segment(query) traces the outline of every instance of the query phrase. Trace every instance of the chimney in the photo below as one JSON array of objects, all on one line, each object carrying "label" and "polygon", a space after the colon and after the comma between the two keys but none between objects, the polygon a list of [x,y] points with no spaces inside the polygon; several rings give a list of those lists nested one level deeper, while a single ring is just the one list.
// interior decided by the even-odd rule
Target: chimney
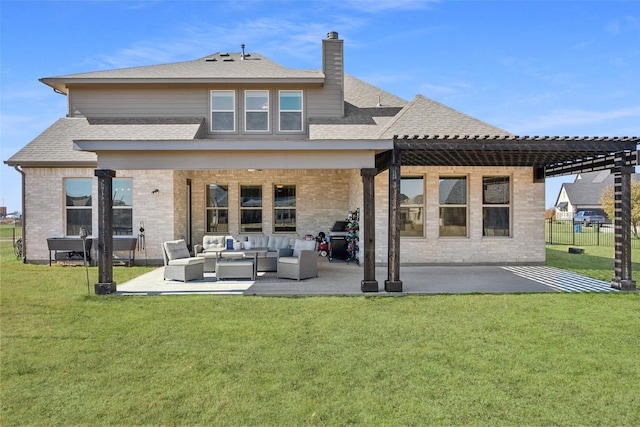
[{"label": "chimney", "polygon": [[344,73],[343,40],[339,40],[337,32],[332,31],[327,33],[327,38],[323,40],[322,48],[323,72],[325,76],[325,81],[323,91],[327,94],[328,98],[336,102],[335,108],[332,108],[331,117],[344,117]]}]

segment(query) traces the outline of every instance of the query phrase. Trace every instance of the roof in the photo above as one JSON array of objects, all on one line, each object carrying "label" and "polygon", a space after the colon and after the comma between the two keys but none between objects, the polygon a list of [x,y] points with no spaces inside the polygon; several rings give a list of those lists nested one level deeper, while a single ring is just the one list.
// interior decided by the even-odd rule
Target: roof
[{"label": "roof", "polygon": [[344,78],[344,102],[345,108],[344,117],[334,118],[309,118],[309,138],[313,140],[326,139],[379,139],[379,134],[382,128],[387,124],[406,106],[408,102],[392,94],[345,73]]},{"label": "roof", "polygon": [[293,69],[284,67],[258,54],[248,54],[242,59],[242,53],[216,53],[195,60],[164,64],[99,71],[73,74],[42,78],[40,81],[66,94],[69,84],[85,83],[99,83],[103,84],[118,83],[239,83],[245,82],[262,83],[284,82],[299,83],[313,83],[322,84],[324,80],[324,73],[320,70]]},{"label": "roof", "polygon": [[488,124],[421,95],[417,95],[410,103],[381,89],[364,82],[352,76],[345,75],[345,116],[341,118],[331,118],[311,119],[309,129],[310,139],[393,139],[394,135],[415,134],[486,134],[508,136],[512,134],[504,130]]},{"label": "roof", "polygon": [[[570,202],[573,206],[600,205],[600,198],[602,193],[606,188],[614,186],[614,175],[607,169],[602,171],[582,173],[577,176],[573,183],[563,183],[560,192],[563,187]],[[636,181],[640,181],[640,174],[632,174],[632,180]]]},{"label": "roof", "polygon": [[[566,174],[612,166],[614,151],[633,151],[633,163],[636,156],[635,150],[640,138],[616,138],[520,137],[420,95],[409,102],[352,76],[344,74],[344,117],[334,118],[309,117],[309,137],[295,143],[301,147],[316,146],[324,142],[349,146],[355,144],[357,150],[383,151],[382,142],[396,143],[403,151],[402,165],[524,166],[545,167],[548,174]],[[5,163],[12,165],[35,166],[94,166],[97,158],[93,152],[74,150],[74,141],[85,142],[87,147],[95,142],[128,141],[146,147],[157,146],[170,147],[172,142],[191,141],[194,149],[212,143],[211,139],[197,139],[204,136],[204,117],[189,118],[123,119],[70,118],[60,119]],[[324,73],[319,70],[300,70],[283,67],[258,54],[217,53],[192,61],[67,75],[40,79],[45,83],[64,93],[70,85],[78,83],[133,83],[222,82],[233,83],[254,82],[324,84]],[[280,141],[274,140],[272,145],[276,150]],[[121,149],[128,149],[131,144],[123,144]]]},{"label": "roof", "polygon": [[4,163],[11,165],[34,166],[61,166],[65,165],[95,167],[97,162],[96,153],[73,150],[73,141],[83,139],[104,139],[128,141],[134,136],[139,139],[166,140],[191,140],[197,137],[204,122],[204,118],[169,118],[129,119],[115,118],[97,119],[75,118],[61,118]]},{"label": "roof", "polygon": [[475,134],[499,136],[508,136],[513,135],[504,130],[488,124],[421,95],[417,95],[398,115],[381,130],[378,138],[385,139],[390,139],[397,135],[432,135],[452,133],[461,134]]}]

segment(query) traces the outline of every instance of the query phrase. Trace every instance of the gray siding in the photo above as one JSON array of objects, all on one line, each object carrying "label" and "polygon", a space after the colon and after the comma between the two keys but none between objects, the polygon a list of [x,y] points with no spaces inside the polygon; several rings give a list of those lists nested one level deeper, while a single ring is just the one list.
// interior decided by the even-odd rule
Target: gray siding
[{"label": "gray siding", "polygon": [[308,117],[342,117],[344,114],[344,75],[343,44],[343,40],[323,40],[323,70],[325,74],[325,83],[321,89],[313,89],[308,91]]},{"label": "gray siding", "polygon": [[122,86],[118,87],[108,87],[108,89],[74,88],[70,91],[70,116],[83,115],[88,118],[103,117],[206,117],[209,106],[208,99],[208,92],[205,87],[162,87],[134,88]]},{"label": "gray siding", "polygon": [[[245,139],[265,138],[270,139],[295,139],[308,137],[307,127],[303,133],[286,133],[278,134],[278,89],[300,89],[305,91],[305,113],[307,120],[311,117],[341,117],[343,113],[343,81],[336,71],[326,85],[320,88],[307,85],[266,86],[262,85],[239,85],[233,86],[191,85],[128,87],[118,85],[108,86],[108,90],[92,87],[74,87],[69,93],[69,113],[71,117],[84,116],[88,118],[127,117],[204,117],[206,121],[205,131],[201,137],[226,139],[230,138]],[[216,134],[209,133],[209,119],[210,115],[209,92],[214,89],[228,90],[234,88],[237,92],[236,133]],[[258,90],[270,90],[271,96],[270,132],[266,134],[262,133],[245,133],[243,118],[245,89]],[[337,61],[334,67],[341,69],[341,61]]]}]

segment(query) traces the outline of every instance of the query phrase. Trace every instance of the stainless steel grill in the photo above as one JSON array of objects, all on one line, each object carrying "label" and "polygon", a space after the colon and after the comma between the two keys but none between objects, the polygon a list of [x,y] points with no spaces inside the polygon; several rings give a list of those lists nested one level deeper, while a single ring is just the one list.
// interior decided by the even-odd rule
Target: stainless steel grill
[{"label": "stainless steel grill", "polygon": [[330,253],[329,258],[332,259],[349,259],[349,254],[347,250],[347,242],[346,237],[348,233],[347,229],[348,221],[336,221],[329,232]]}]

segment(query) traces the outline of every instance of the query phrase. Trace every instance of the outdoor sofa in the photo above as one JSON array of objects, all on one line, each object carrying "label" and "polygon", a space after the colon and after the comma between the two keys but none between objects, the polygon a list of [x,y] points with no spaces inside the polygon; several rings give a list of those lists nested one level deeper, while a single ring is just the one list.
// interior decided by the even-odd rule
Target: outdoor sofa
[{"label": "outdoor sofa", "polygon": [[[255,234],[247,235],[207,235],[203,236],[202,245],[195,245],[194,249],[197,257],[205,259],[205,271],[215,271],[216,264],[218,259],[229,256],[233,253],[240,253],[242,252],[253,253],[257,252],[257,271],[264,272],[273,272],[277,271],[277,261],[283,251],[292,251],[292,245],[297,239],[289,236],[277,235]],[[290,252],[284,252],[286,255]]]}]

